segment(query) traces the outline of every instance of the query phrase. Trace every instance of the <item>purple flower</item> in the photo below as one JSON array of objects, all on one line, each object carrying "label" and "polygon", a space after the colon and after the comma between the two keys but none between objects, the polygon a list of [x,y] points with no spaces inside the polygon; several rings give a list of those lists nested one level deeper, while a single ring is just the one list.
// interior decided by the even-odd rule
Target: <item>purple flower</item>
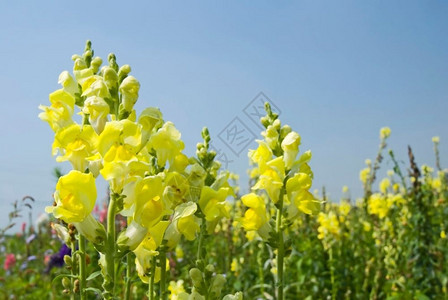
[{"label": "purple flower", "polygon": [[31,234],[26,240],[26,244],[30,244],[36,237],[36,236],[35,234]]},{"label": "purple flower", "polygon": [[52,254],[48,262],[48,264],[45,270],[45,273],[48,274],[54,266],[55,267],[62,267],[64,264],[64,256],[67,255],[71,256],[71,249],[65,244],[63,244],[58,253]]}]

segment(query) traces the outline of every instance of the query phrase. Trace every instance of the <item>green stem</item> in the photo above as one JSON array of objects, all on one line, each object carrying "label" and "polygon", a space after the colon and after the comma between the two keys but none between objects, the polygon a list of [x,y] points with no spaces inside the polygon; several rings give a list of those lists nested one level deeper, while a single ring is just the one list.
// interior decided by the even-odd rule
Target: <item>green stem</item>
[{"label": "green stem", "polygon": [[131,285],[131,272],[132,256],[132,252],[131,252],[127,254],[126,259],[126,276],[125,295],[125,300],[129,300],[130,299]]},{"label": "green stem", "polygon": [[155,295],[154,288],[155,275],[156,265],[156,258],[157,257],[153,256],[151,266],[151,275],[149,285],[149,291],[148,289],[149,296],[148,294],[149,300],[154,300],[154,293]]},{"label": "green stem", "polygon": [[75,281],[74,276],[76,273],[75,267],[76,265],[76,255],[73,255],[76,249],[76,244],[77,243],[73,242],[71,244],[71,248],[72,256],[71,254],[72,263],[70,271],[71,271],[71,275],[72,275],[70,279],[71,284],[70,287],[70,298],[71,300],[75,300],[75,294],[73,290],[75,285]]},{"label": "green stem", "polygon": [[201,223],[199,236],[198,241],[197,257],[197,261],[201,261],[204,259],[204,255],[203,255],[205,251],[201,248],[203,248],[204,235],[205,237],[206,231],[206,221],[204,216],[201,212]]},{"label": "green stem", "polygon": [[[281,189],[279,198],[277,214],[276,225],[276,231],[278,235],[277,263],[277,300],[283,300],[284,277],[283,273],[284,265],[284,240],[282,224],[283,199],[284,197],[286,182]],[[286,176],[285,181],[286,181]]]},{"label": "green stem", "polygon": [[161,270],[160,289],[160,299],[165,300],[167,300],[166,281],[166,251],[165,249],[161,249],[160,254],[160,266]]},{"label": "green stem", "polygon": [[330,244],[329,252],[329,256],[330,272],[331,279],[332,293],[332,300],[336,300],[337,290],[335,282],[335,272],[334,263],[333,252],[333,248]]},{"label": "green stem", "polygon": [[104,279],[103,285],[104,293],[104,298],[109,299],[114,298],[115,278],[115,243],[116,245],[115,236],[115,227],[116,205],[116,195],[112,193],[110,199],[107,216],[107,232],[105,256],[106,264],[106,275]]},{"label": "green stem", "polygon": [[263,253],[263,243],[261,243],[259,244],[260,248],[258,252],[257,260],[258,266],[258,274],[259,278],[260,288],[261,295],[264,295],[264,286],[265,282],[264,280],[263,259],[262,255]]},{"label": "green stem", "polygon": [[80,290],[80,296],[81,300],[85,300],[86,298],[85,287],[86,289],[86,240],[84,236],[80,234],[79,235],[79,270]]}]

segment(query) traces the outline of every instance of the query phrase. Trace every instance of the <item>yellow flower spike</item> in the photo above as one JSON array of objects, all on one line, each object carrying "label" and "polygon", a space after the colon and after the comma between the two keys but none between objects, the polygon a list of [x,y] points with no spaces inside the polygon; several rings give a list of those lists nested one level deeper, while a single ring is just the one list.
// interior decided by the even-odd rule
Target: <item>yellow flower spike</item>
[{"label": "yellow flower spike", "polygon": [[52,147],[53,149],[53,155],[56,155],[59,151],[60,155],[55,159],[59,162],[70,161],[74,169],[79,171],[84,172],[89,165],[88,157],[95,155],[98,137],[91,126],[85,125],[81,128],[78,124],[74,124],[66,128],[57,132],[55,136],[55,140]]},{"label": "yellow flower spike", "polygon": [[391,183],[390,185],[390,180],[388,178],[384,178],[380,183],[379,187],[381,192],[384,194],[387,194],[387,189],[390,187]]},{"label": "yellow flower spike", "polygon": [[54,195],[56,206],[52,206],[46,207],[45,211],[48,213],[52,213],[55,217],[62,220],[67,223],[73,223],[82,222],[92,211],[95,205],[97,193],[94,176],[91,173],[87,174],[74,170],[59,178]]},{"label": "yellow flower spike", "polygon": [[363,181],[363,184],[366,184],[370,176],[371,169],[369,167],[367,168],[366,168],[360,171],[360,175],[359,176],[362,183]]},{"label": "yellow flower spike", "polygon": [[228,212],[226,208],[226,199],[229,193],[229,188],[221,188],[217,191],[210,187],[204,186],[202,189],[200,198],[198,202],[201,209],[205,216],[205,218],[208,222],[212,222],[223,217],[230,217]]},{"label": "yellow flower spike", "polygon": [[349,213],[351,209],[351,206],[349,202],[347,201],[341,201],[340,205],[339,206],[339,211],[341,215],[345,217],[348,216]]},{"label": "yellow flower spike", "polygon": [[56,132],[61,129],[66,127],[73,123],[72,116],[74,112],[74,108],[75,100],[73,96],[66,92],[62,88],[50,94],[49,98],[51,105],[50,107],[41,105],[38,108],[44,111],[39,114],[39,118],[44,121],[48,122],[53,131]]},{"label": "yellow flower spike", "polygon": [[281,147],[284,152],[283,157],[285,164],[286,169],[291,169],[292,166],[294,162],[299,151],[299,147],[301,140],[299,134],[293,131],[289,133],[288,133],[284,139],[281,144]]},{"label": "yellow flower spike", "polygon": [[254,193],[250,193],[241,197],[243,204],[249,208],[245,213],[243,218],[241,220],[242,225],[246,231],[254,231],[258,230],[268,221],[268,217],[267,217],[265,204],[263,198],[258,195]]},{"label": "yellow flower spike", "polygon": [[386,199],[379,194],[373,194],[368,200],[368,213],[371,214],[378,215],[380,219],[383,219],[387,214],[389,210],[389,206]]},{"label": "yellow flower spike", "polygon": [[109,106],[103,98],[97,96],[93,96],[86,99],[84,103],[84,106],[82,110],[83,113],[89,116],[89,121],[92,126],[97,134],[99,134],[103,131],[107,121],[109,112]]},{"label": "yellow flower spike", "polygon": [[132,76],[129,76],[124,79],[120,85],[119,90],[122,96],[122,103],[123,107],[126,111],[131,112],[135,103],[136,103],[139,95],[140,84],[136,78]]},{"label": "yellow flower spike", "polygon": [[323,239],[331,235],[332,236],[337,239],[339,239],[340,235],[340,224],[336,215],[335,213],[331,211],[327,214],[322,212],[319,213],[318,217],[318,221],[320,225],[318,228],[319,235],[318,236],[319,239]]},{"label": "yellow flower spike", "polygon": [[175,128],[174,124],[170,122],[166,122],[159,130],[150,137],[148,144],[148,148],[156,150],[157,158],[157,162],[159,167],[164,167],[167,161],[172,164],[176,156],[181,153],[184,148],[184,144],[181,139],[181,135],[179,131]]},{"label": "yellow flower spike", "polygon": [[382,129],[381,127],[380,134],[380,139],[382,140],[386,139],[390,136],[391,132],[391,129],[388,127],[383,127]]}]

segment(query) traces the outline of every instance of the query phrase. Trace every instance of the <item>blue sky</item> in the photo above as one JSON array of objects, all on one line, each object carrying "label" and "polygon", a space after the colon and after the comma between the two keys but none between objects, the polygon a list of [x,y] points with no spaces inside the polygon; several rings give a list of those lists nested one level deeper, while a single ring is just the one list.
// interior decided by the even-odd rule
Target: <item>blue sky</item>
[{"label": "blue sky", "polygon": [[[389,145],[401,160],[406,161],[406,146],[413,146],[418,163],[434,164],[431,137],[440,136],[442,165],[447,165],[448,113],[448,3],[444,1],[292,1],[275,2],[223,1],[219,2],[193,1],[155,3],[146,1],[102,4],[95,1],[78,1],[68,5],[63,2],[7,2],[0,3],[0,89],[2,93],[0,167],[0,206],[3,224],[12,201],[29,194],[36,198],[36,215],[53,202],[51,197],[55,184],[51,171],[57,165],[50,153],[53,135],[48,125],[38,119],[38,104],[48,104],[48,94],[58,88],[57,81],[60,71],[72,69],[71,54],[82,52],[86,39],[92,40],[95,54],[105,58],[109,52],[115,52],[119,64],[130,64],[141,85],[138,111],[148,106],[160,107],[166,120],[172,120],[182,133],[188,154],[193,154],[203,126],[209,127],[216,146],[232,160],[228,168],[244,175],[248,165],[245,149],[238,157],[218,138],[218,134],[237,116],[257,136],[260,131],[242,111],[261,91],[281,109],[281,120],[302,135],[302,150],[312,149],[313,154],[312,167],[315,174],[314,188],[325,186],[333,199],[337,200],[343,185],[349,185],[355,198],[362,193],[358,175],[366,158],[374,158],[377,150],[379,129],[384,126],[391,126],[392,134]],[[392,167],[386,158],[383,167],[384,171]],[[246,177],[242,176],[241,186],[246,186]],[[254,148],[254,142],[245,148]]]}]

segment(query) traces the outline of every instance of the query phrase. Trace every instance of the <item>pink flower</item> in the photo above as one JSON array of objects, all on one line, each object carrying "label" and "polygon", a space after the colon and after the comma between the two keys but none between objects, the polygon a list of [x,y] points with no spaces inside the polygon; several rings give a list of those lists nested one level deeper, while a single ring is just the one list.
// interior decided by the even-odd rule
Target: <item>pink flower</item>
[{"label": "pink flower", "polygon": [[25,233],[26,227],[26,222],[24,222],[22,223],[22,227],[21,230],[22,228],[22,233]]},{"label": "pink flower", "polygon": [[107,211],[108,209],[106,203],[103,203],[103,207],[102,210],[99,211],[99,221],[102,223],[104,223],[107,217]]},{"label": "pink flower", "polygon": [[4,264],[4,270],[8,271],[16,262],[16,259],[14,254],[7,254],[6,257]]}]

